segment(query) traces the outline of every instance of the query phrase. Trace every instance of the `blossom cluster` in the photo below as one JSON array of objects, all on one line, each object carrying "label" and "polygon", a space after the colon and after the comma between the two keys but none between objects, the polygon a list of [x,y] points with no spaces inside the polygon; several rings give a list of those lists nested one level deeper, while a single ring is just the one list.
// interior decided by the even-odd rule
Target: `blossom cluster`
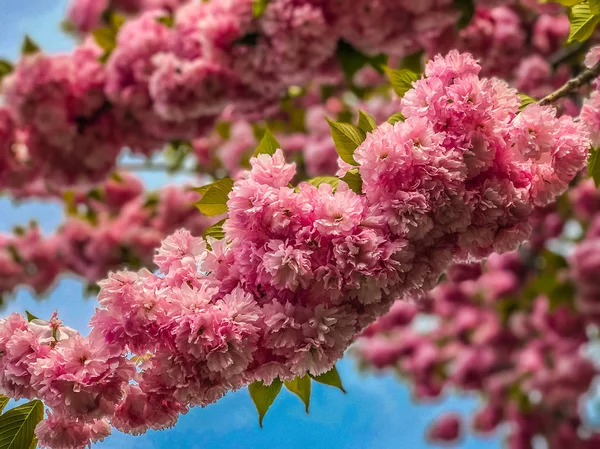
[{"label": "blossom cluster", "polygon": [[[598,301],[600,286],[597,276],[600,221],[600,194],[591,179],[582,180],[559,204],[538,210],[532,218],[535,233],[527,247],[519,252],[491,255],[485,263],[455,264],[447,271],[447,280],[415,302],[395,302],[390,312],[365,330],[357,348],[358,355],[365,364],[378,369],[392,368],[409,380],[417,400],[435,398],[452,389],[479,393],[483,400],[480,408],[471,419],[471,427],[476,432],[486,434],[497,431],[506,437],[507,447],[512,449],[535,447],[535,440],[543,438],[548,449],[571,447],[584,449],[598,447],[600,435],[588,421],[583,405],[598,373],[598,365],[585,355],[587,346],[598,338],[592,330],[600,324]],[[435,442],[455,442],[463,433],[463,421],[456,412],[440,415],[429,430],[428,437]],[[568,243],[563,233],[566,218],[580,223],[587,231],[583,239]],[[566,258],[548,250],[550,242],[561,242],[571,248]]]},{"label": "blossom cluster", "polygon": [[[569,78],[569,62],[552,63],[552,55],[558,52],[569,31],[568,19],[558,4],[544,4],[537,9],[517,8],[512,5],[494,6],[478,5],[473,18],[468,26],[458,32],[450,29],[425,47],[425,54],[433,55],[443,48],[454,48],[472,53],[482,66],[482,76],[500,76],[508,81],[521,92],[536,98],[541,98],[558,88]],[[298,108],[303,109],[304,121],[287,133],[276,134],[278,139],[287,153],[297,153],[298,170],[300,174],[306,173],[309,177],[330,174],[335,171],[335,149],[329,135],[329,129],[323,117],[335,118],[338,113],[346,113],[343,100],[348,94],[341,83],[335,96],[325,101],[319,97],[319,85],[312,85],[298,101]],[[247,166],[248,157],[254,144],[253,127],[246,119],[230,115],[230,109],[219,118],[231,125],[230,135],[225,138],[217,132],[193,140],[193,145],[199,168],[209,171],[214,170],[215,165],[224,168],[234,177]],[[354,76],[354,83],[363,90],[360,100],[351,102],[352,108],[367,111],[375,117],[377,123],[383,122],[398,109],[398,98],[389,95],[383,87],[386,83],[385,77],[370,67],[365,67]],[[572,115],[578,115],[578,108],[570,99],[561,101],[559,109]],[[328,80],[327,84],[331,86],[339,84],[342,80]],[[394,57],[387,62],[391,66],[397,65]],[[279,113],[272,118],[277,126]]]},{"label": "blossom cluster", "polygon": [[180,227],[185,227],[198,236],[215,221],[198,213],[193,203],[201,197],[186,187],[166,186],[154,193],[144,195],[142,182],[131,174],[121,173],[89,191],[72,192],[73,198],[68,202],[71,215],[52,235],[44,236],[34,223],[26,228],[17,228],[14,234],[0,234],[0,295],[13,292],[19,286],[28,286],[39,294],[46,292],[54,283],[60,274],[69,273],[82,277],[91,284],[106,277],[109,271],[126,266],[133,268],[152,265],[152,255],[163,239]]},{"label": "blossom cluster", "polygon": [[448,44],[484,57],[486,75],[516,74],[519,88],[544,92],[564,79],[564,66],[555,75],[539,56],[553,52],[565,35],[566,17],[554,9],[538,13],[508,5],[495,8],[480,4],[471,25],[460,31],[454,29],[460,14],[450,0],[435,0],[425,3],[387,1],[293,0],[271,0],[257,16],[253,0],[230,0],[202,2],[174,0],[74,0],[69,15],[79,30],[86,32],[104,25],[103,20],[116,10],[128,14],[129,19],[119,28],[106,33],[116,33],[114,45],[102,41],[103,49],[88,35],[72,54],[48,55],[37,53],[24,55],[2,85],[6,108],[0,115],[1,143],[0,188],[17,187],[38,177],[53,185],[92,183],[101,180],[114,168],[119,152],[125,147],[148,156],[172,141],[192,140],[206,135],[217,119],[227,108],[234,117],[255,120],[276,113],[289,86],[304,86],[314,82],[344,84],[336,58],[340,45],[351,45],[368,55],[385,54],[401,57],[424,48],[429,56],[448,49]]},{"label": "blossom cluster", "polygon": [[[580,401],[590,388],[597,371],[592,361],[582,356],[581,351],[588,340],[585,330],[587,319],[583,310],[572,310],[568,303],[556,305],[544,294],[528,297],[526,289],[536,274],[524,254],[509,253],[490,257],[484,267],[479,264],[455,265],[448,272],[448,280],[434,289],[422,303],[397,302],[390,313],[369,328],[359,346],[359,352],[366,362],[378,368],[391,367],[410,380],[415,395],[418,399],[435,398],[452,388],[483,394],[483,403],[472,419],[471,426],[477,432],[488,434],[505,422],[507,447],[512,449],[531,447],[536,436],[543,436],[550,449],[567,447],[586,448],[598,447],[600,436],[596,433],[586,438],[578,429],[584,424],[580,411]],[[460,419],[454,415],[443,415],[432,426],[428,436],[435,441],[455,441],[460,435]],[[429,314],[438,320],[432,329],[425,331],[419,328],[419,312]]]},{"label": "blossom cluster", "polygon": [[[401,8],[394,2],[383,2],[375,9],[367,1],[363,7],[369,14],[356,15],[356,4],[349,9],[347,2],[280,0],[269,1],[261,17],[255,17],[252,0],[225,0],[206,2],[188,2],[176,8],[178,2],[143,2],[142,9],[123,1],[125,9],[143,12],[129,20],[117,31],[115,46],[104,65],[100,60],[107,49],[100,48],[90,36],[71,54],[49,56],[39,53],[24,55],[2,85],[5,104],[27,151],[28,167],[47,181],[58,185],[97,181],[107,175],[114,166],[119,151],[125,146],[136,152],[149,154],[173,140],[190,140],[205,133],[228,105],[236,114],[246,117],[263,117],[278,109],[281,97],[289,86],[305,84],[331,72],[338,41],[345,38],[369,51],[377,49],[399,32],[406,39],[417,34],[410,31],[404,22],[417,23],[429,11],[411,7]],[[381,36],[366,36],[363,32],[370,23],[354,23],[356,19],[379,22],[381,16],[387,19],[387,29],[378,26]],[[81,8],[72,7],[77,17],[81,11],[95,15],[103,11],[102,2],[85,2]],[[452,3],[440,2],[449,27],[456,15]],[[97,21],[91,18],[81,18],[83,30]],[[405,18],[401,25],[391,18],[390,11]],[[9,146],[17,142],[17,136],[7,136]],[[172,27],[162,21],[169,16],[174,23]],[[433,31],[439,27],[438,23],[426,25]]]},{"label": "blossom cluster", "polygon": [[573,299],[578,310],[594,323],[600,323],[600,309],[598,305],[598,295],[600,291],[600,282],[595,274],[599,263],[597,249],[600,244],[600,194],[592,181],[588,180],[569,192],[573,203],[574,215],[586,225],[587,231],[583,240],[577,243],[569,261],[571,275],[577,287],[576,293]]},{"label": "blossom cluster", "polygon": [[[108,419],[115,428],[132,433],[168,427],[191,406],[211,404],[227,392],[257,381],[265,383],[328,372],[360,331],[388,310],[394,300],[430,289],[454,258],[482,258],[492,251],[512,249],[528,236],[533,208],[553,200],[584,165],[589,143],[583,128],[567,117],[556,118],[552,109],[531,104],[519,113],[520,97],[501,80],[479,78],[480,67],[470,55],[452,51],[447,57],[438,56],[427,64],[424,78],[414,83],[399,106],[407,120],[379,126],[353,152],[363,186],[358,194],[342,181],[337,185],[302,182],[296,188],[291,185],[297,167],[285,161],[282,150],[250,159],[251,168],[236,181],[228,197],[228,217],[223,226],[224,238],[203,240],[182,229],[164,240],[154,258],[159,273],[126,271],[114,273],[100,283],[99,307],[91,321],[92,333],[86,338],[76,335],[44,344],[36,351],[28,349],[39,342],[17,345],[27,350],[1,359],[3,373],[20,372],[18,384],[0,374],[0,389],[11,397],[32,396],[43,398],[53,414],[37,427],[41,447],[83,447],[81,435],[94,439],[98,420]],[[16,315],[4,320],[0,328],[7,336],[0,344],[7,352],[20,338],[25,321]],[[128,354],[140,362],[139,369],[133,369]]]},{"label": "blossom cluster", "polygon": [[[64,326],[54,313],[49,321],[35,319],[29,322],[20,314],[13,314],[3,320],[0,329],[0,347],[2,351],[0,362],[0,384],[3,391],[10,391],[12,397],[16,399],[37,397],[43,399],[46,405],[52,409],[47,418],[38,424],[36,432],[41,447],[72,448],[85,448],[92,441],[101,440],[111,433],[111,426],[103,417],[114,410],[115,404],[123,396],[122,389],[135,372],[135,364],[122,356],[119,351],[103,344],[102,338],[91,335],[85,338],[72,329]],[[85,417],[85,421],[78,420],[78,417]]]},{"label": "blossom cluster", "polygon": [[[585,99],[581,111],[581,119],[590,135],[591,142],[594,147],[600,147],[600,82],[598,78],[594,82],[594,89],[589,97]],[[599,62],[600,62],[600,46],[593,46],[587,54],[585,60],[585,64],[587,68],[591,68]]]},{"label": "blossom cluster", "polygon": [[[474,17],[469,25],[453,37],[446,34],[426,48],[427,53],[434,54],[435,50],[450,45],[464,51],[468,51],[480,59],[482,70],[481,74],[502,76],[511,82],[519,91],[540,99],[560,86],[568,79],[569,63],[558,63],[554,69],[548,58],[559,50],[568,33],[568,20],[558,4],[540,5],[539,11],[509,6],[478,6]],[[324,117],[335,119],[338,113],[347,114],[343,99],[349,93],[341,88],[336,96],[324,101],[319,97],[318,86],[312,85],[298,103],[298,108],[303,109],[303,123],[286,133],[275,133],[287,154],[294,153],[300,175],[315,176],[330,174],[334,171],[336,154]],[[227,113],[220,117],[230,125],[230,134],[225,138],[217,132],[205,137],[195,139],[192,143],[199,167],[210,172],[216,166],[226,169],[233,178],[248,167],[247,162],[255,141],[252,124],[246,120]],[[355,74],[354,82],[367,93],[361,100],[351,102],[352,108],[364,110],[373,115],[379,124],[398,109],[399,98],[390,95],[383,87],[386,82],[383,76],[369,66]],[[560,110],[571,115],[578,115],[578,108],[569,98],[560,102]],[[392,58],[389,63],[392,67],[395,63]]]}]

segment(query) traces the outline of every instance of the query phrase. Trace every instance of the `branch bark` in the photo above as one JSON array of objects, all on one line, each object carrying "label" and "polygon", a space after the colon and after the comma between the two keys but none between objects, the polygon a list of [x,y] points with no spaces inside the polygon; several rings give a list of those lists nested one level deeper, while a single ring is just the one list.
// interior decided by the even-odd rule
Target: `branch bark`
[{"label": "branch bark", "polygon": [[552,104],[561,98],[565,97],[574,92],[583,86],[591,82],[600,75],[600,61],[591,68],[585,70],[575,77],[567,81],[564,85],[554,92],[548,95],[538,102],[541,106]]}]

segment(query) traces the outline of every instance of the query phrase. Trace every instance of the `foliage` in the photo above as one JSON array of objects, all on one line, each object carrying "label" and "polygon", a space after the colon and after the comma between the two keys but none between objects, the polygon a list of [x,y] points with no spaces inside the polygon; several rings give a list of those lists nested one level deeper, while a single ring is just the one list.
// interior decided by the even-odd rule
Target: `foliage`
[{"label": "foliage", "polygon": [[[21,405],[4,412],[0,416],[0,448],[5,449],[29,449],[36,446],[34,439],[35,439],[34,430],[36,426],[43,418],[43,412],[44,408],[42,402],[38,400],[34,400]],[[9,400],[7,397],[0,395],[0,413],[4,409]]]},{"label": "foliage", "polygon": [[311,385],[312,381],[337,388],[345,393],[339,374],[335,366],[334,368],[318,376],[306,375],[283,382],[277,378],[268,386],[264,385],[261,381],[252,384],[248,386],[248,390],[257,410],[259,417],[259,424],[262,428],[263,423],[263,419],[269,409],[281,391],[283,385],[285,385],[286,389],[300,398],[304,405],[306,413],[309,413],[309,409],[311,393]]}]

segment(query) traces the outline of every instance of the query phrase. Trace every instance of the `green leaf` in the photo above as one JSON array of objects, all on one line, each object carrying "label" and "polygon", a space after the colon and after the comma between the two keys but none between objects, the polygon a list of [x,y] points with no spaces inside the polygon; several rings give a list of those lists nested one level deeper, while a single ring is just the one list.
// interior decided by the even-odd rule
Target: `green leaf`
[{"label": "green leaf", "polygon": [[213,183],[194,190],[202,194],[203,195],[202,199],[195,204],[200,211],[202,213],[208,216],[213,216],[222,214],[227,212],[228,208],[227,209],[228,193],[233,189],[234,181],[230,178],[223,178]]},{"label": "green leaf", "polygon": [[13,244],[9,244],[6,248],[7,250],[10,254],[13,261],[19,264],[23,264],[23,260],[19,253],[17,249]]},{"label": "green leaf", "polygon": [[352,165],[358,165],[353,156],[354,150],[366,139],[366,133],[358,127],[348,123],[335,122],[327,118],[326,118],[330,126],[332,135],[338,154],[344,161]]},{"label": "green leaf", "polygon": [[[146,200],[144,203],[142,207],[145,208],[152,208],[157,206],[159,202],[159,198],[157,194],[155,193],[150,193],[146,196]],[[194,189],[192,190],[196,190],[198,189]]]},{"label": "green leaf", "polygon": [[106,21],[108,24],[107,26],[98,28],[92,31],[92,35],[99,46],[104,50],[104,55],[99,59],[103,62],[105,62],[116,47],[117,36],[120,29],[125,22],[125,17],[110,11]]},{"label": "green leaf", "polygon": [[454,0],[454,6],[458,9],[461,14],[460,18],[457,22],[457,28],[462,29],[469,25],[474,15],[475,11],[475,6],[473,0]]},{"label": "green leaf", "polygon": [[359,116],[358,127],[365,132],[370,132],[374,130],[377,126],[375,119],[371,115],[364,111],[359,110]]},{"label": "green leaf", "polygon": [[202,236],[206,239],[209,236],[219,240],[223,239],[225,235],[222,227],[226,219],[223,219],[209,227],[204,231]]},{"label": "green leaf", "polygon": [[403,122],[407,119],[403,115],[403,114],[399,112],[394,114],[388,118],[387,122],[393,125],[399,121],[401,121]]},{"label": "green leaf", "polygon": [[311,392],[311,378],[307,375],[302,377],[298,377],[292,380],[284,382],[285,387],[291,392],[298,396],[305,405],[305,409],[306,413],[309,413],[309,409]]},{"label": "green leaf", "polygon": [[599,155],[600,151],[595,148],[591,148],[590,153],[588,158],[587,169],[587,175],[593,179],[596,187],[600,187],[600,159]]},{"label": "green leaf", "polygon": [[280,392],[282,387],[282,382],[277,378],[268,386],[264,385],[262,381],[254,382],[247,387],[259,415],[259,424],[262,429],[263,419],[268,410]]},{"label": "green leaf", "polygon": [[523,93],[519,93],[518,96],[520,97],[521,101],[521,105],[519,109],[521,110],[523,109],[530,104],[536,103],[538,101],[537,100],[528,95]]},{"label": "green leaf", "polygon": [[384,74],[384,68],[386,65],[388,61],[388,56],[384,54],[380,54],[373,56],[369,57],[369,59],[368,64],[380,74]]},{"label": "green leaf", "polygon": [[36,319],[40,319],[38,317],[32,314],[28,311],[26,309],[26,314],[28,322],[30,322]]},{"label": "green leaf", "polygon": [[272,134],[268,128],[265,130],[261,140],[253,155],[255,157],[261,154],[265,154],[274,155],[277,149],[281,148],[280,144],[277,140]]},{"label": "green leaf", "polygon": [[380,73],[383,73],[383,68],[387,62],[387,56],[382,54],[371,56],[364,54],[348,43],[343,40],[339,40],[336,52],[336,57],[339,63],[347,81],[351,81],[356,73],[361,69],[367,65],[369,65]]},{"label": "green leaf", "polygon": [[312,185],[317,187],[321,184],[325,184],[323,183],[329,184],[333,187],[334,191],[337,187],[340,179],[334,176],[320,176],[305,181]]},{"label": "green leaf", "polygon": [[125,16],[114,12],[115,11],[111,11],[109,19],[109,23],[115,32],[115,34],[117,33],[127,20]]},{"label": "green leaf", "polygon": [[9,74],[13,71],[14,67],[12,63],[7,60],[3,59],[0,59],[0,80],[5,76]]},{"label": "green leaf", "polygon": [[[538,266],[538,270],[535,275],[531,278],[518,298],[523,299],[530,302],[541,295],[546,296],[551,310],[564,306],[570,308],[574,306],[573,298],[575,297],[575,286],[572,281],[558,274],[569,266],[565,257],[545,249],[535,262]],[[504,316],[508,316],[515,311],[515,307],[510,307],[510,302],[508,307],[504,306]],[[523,308],[517,302],[516,309]]]},{"label": "green leaf", "polygon": [[412,88],[412,83],[420,79],[420,75],[408,69],[392,69],[386,66],[385,71],[394,90],[398,96],[402,98],[406,93],[406,92]]},{"label": "green leaf", "polygon": [[172,141],[167,147],[164,153],[164,157],[167,165],[167,172],[172,173],[176,172],[182,168],[185,161],[187,157],[191,150],[191,145],[189,142],[181,141]]},{"label": "green leaf", "polygon": [[43,418],[44,407],[42,402],[38,400],[34,400],[20,406],[12,409],[0,416],[0,449],[30,449],[34,436],[34,430],[36,426]]},{"label": "green leaf", "polygon": [[104,196],[103,195],[103,190],[97,187],[92,189],[87,192],[86,197],[88,199],[99,201],[102,201]]},{"label": "green leaf", "polygon": [[116,33],[112,28],[108,27],[102,27],[96,29],[92,31],[92,35],[95,41],[106,53],[110,53],[116,46]]},{"label": "green leaf", "polygon": [[77,205],[76,201],[75,192],[72,190],[66,190],[63,194],[63,200],[65,204],[67,214],[70,215],[76,215],[77,213]]},{"label": "green leaf", "polygon": [[225,121],[220,121],[215,125],[215,129],[217,133],[222,139],[227,140],[231,137],[231,122]]},{"label": "green leaf", "polygon": [[258,18],[260,18],[264,13],[270,1],[271,0],[254,0],[252,9],[253,13],[253,17]]},{"label": "green leaf", "polygon": [[320,383],[338,388],[344,393],[347,391],[343,388],[342,382],[336,367],[334,366],[331,370],[326,373],[322,374],[318,376],[311,376],[312,379]]},{"label": "green leaf", "polygon": [[67,34],[75,35],[77,32],[77,28],[75,24],[71,21],[68,19],[64,19],[60,22],[59,26],[61,31]]},{"label": "green leaf", "polygon": [[33,438],[30,446],[29,449],[37,449],[38,439],[35,435]]},{"label": "green leaf", "polygon": [[[577,4],[581,3],[586,0],[557,0],[557,2],[564,6],[569,7],[571,7]],[[543,3],[545,2],[541,2],[539,3]]]},{"label": "green leaf", "polygon": [[354,192],[358,194],[362,194],[362,180],[358,169],[350,169],[342,179]]},{"label": "green leaf", "polygon": [[366,65],[368,64],[368,57],[357,50],[351,45],[340,39],[336,52],[336,56],[340,64],[342,70],[347,80],[352,80],[355,74]]},{"label": "green leaf", "polygon": [[173,15],[167,15],[159,17],[156,20],[157,22],[162,24],[169,28],[173,28],[174,26],[174,19]]},{"label": "green leaf", "polygon": [[86,297],[94,297],[98,295],[100,291],[100,287],[96,284],[94,283],[90,283],[86,285],[85,284],[83,291],[83,295]]},{"label": "green leaf", "polygon": [[424,53],[423,49],[418,51],[404,57],[400,64],[400,68],[408,69],[416,73],[423,73],[423,57]]},{"label": "green leaf", "polygon": [[599,15],[600,13],[600,0],[588,0],[588,1],[592,14],[597,15]]},{"label": "green leaf", "polygon": [[336,117],[336,121],[343,123],[352,123],[353,119],[353,114],[352,112],[349,108],[345,107],[342,110],[337,113]]},{"label": "green leaf", "polygon": [[0,413],[2,413],[2,412],[10,400],[11,399],[3,395],[0,395]]},{"label": "green leaf", "polygon": [[110,178],[111,179],[119,183],[124,183],[124,180],[120,173],[117,171],[115,171],[111,173]]},{"label": "green leaf", "polygon": [[25,35],[21,48],[21,51],[22,55],[34,54],[40,51],[40,47],[27,35]]},{"label": "green leaf", "polygon": [[571,8],[569,16],[570,26],[570,31],[567,43],[570,43],[576,41],[582,42],[587,40],[593,33],[600,20],[600,16],[594,16],[591,11],[589,3],[582,3],[575,5]]}]

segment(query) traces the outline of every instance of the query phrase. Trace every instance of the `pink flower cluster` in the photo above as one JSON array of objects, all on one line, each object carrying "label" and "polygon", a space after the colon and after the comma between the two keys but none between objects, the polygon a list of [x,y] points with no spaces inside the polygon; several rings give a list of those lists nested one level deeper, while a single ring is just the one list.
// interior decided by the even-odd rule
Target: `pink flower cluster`
[{"label": "pink flower cluster", "polygon": [[[403,97],[401,111],[408,120],[403,124],[385,125],[374,132],[356,152],[356,159],[360,163],[364,192],[390,219],[398,229],[406,229],[421,235],[427,248],[432,241],[449,242],[450,255],[455,251],[481,258],[493,251],[506,251],[515,248],[531,232],[528,220],[534,206],[546,205],[567,188],[568,184],[585,164],[589,143],[581,126],[568,117],[556,118],[554,109],[531,104],[517,114],[520,101],[513,90],[497,79],[481,79],[477,75],[481,67],[469,56],[452,51],[446,58],[436,57],[426,67],[426,78],[414,83],[414,88]],[[413,149],[395,146],[393,138],[411,140]],[[417,187],[410,195],[398,193],[409,186]],[[449,240],[447,234],[457,236]]]},{"label": "pink flower cluster", "polygon": [[[561,53],[561,48],[569,33],[569,21],[563,7],[557,4],[528,4],[508,2],[499,7],[495,1],[488,5],[477,5],[472,21],[464,29],[457,31],[450,28],[429,43],[425,48],[427,55],[433,55],[440,52],[444,53],[453,48],[463,52],[469,52],[482,61],[482,75],[502,77],[521,92],[540,99],[560,87],[569,78],[571,62],[557,58]],[[562,107],[567,107],[570,114],[577,115],[579,108],[569,99],[564,99],[558,104]]]},{"label": "pink flower cluster", "polygon": [[[527,220],[534,205],[547,203],[563,190],[584,163],[588,145],[585,133],[569,118],[555,118],[551,109],[531,105],[518,115],[519,97],[501,81],[478,78],[479,66],[471,56],[452,52],[445,58],[439,56],[428,63],[425,78],[415,83],[400,105],[407,121],[383,125],[371,132],[354,153],[363,182],[363,194],[355,193],[341,180],[336,190],[329,183],[289,185],[297,169],[285,161],[281,150],[251,159],[251,169],[235,182],[229,197],[224,240],[203,240],[182,229],[164,240],[154,259],[160,273],[126,271],[114,273],[100,283],[100,308],[91,320],[92,331],[89,337],[74,336],[43,349],[49,355],[18,358],[12,363],[21,369],[23,386],[50,405],[53,417],[39,426],[47,431],[40,440],[45,448],[81,447],[50,439],[54,428],[93,438],[97,420],[106,418],[119,430],[134,433],[171,426],[190,406],[211,404],[229,391],[259,380],[269,385],[278,376],[282,381],[307,374],[319,375],[331,369],[358,332],[388,310],[395,299],[431,288],[455,257],[484,257],[494,249],[511,249],[528,236]],[[141,362],[135,374],[126,356],[132,354]],[[22,393],[3,383],[3,390],[12,397]],[[10,329],[17,315],[0,327]]]},{"label": "pink flower cluster", "polygon": [[103,16],[110,11],[117,11],[127,14],[135,14],[146,10],[161,9],[168,11],[172,11],[189,0],[72,0],[69,5],[67,15],[70,22],[78,32],[87,33],[102,26]]},{"label": "pink flower cluster", "polygon": [[[509,79],[515,77],[515,72],[524,71],[521,67],[529,57],[543,57],[547,69],[552,68],[546,60],[549,56],[558,51],[569,33],[569,21],[565,14],[554,15],[546,14],[533,14],[531,10],[510,5],[504,5],[495,7],[478,7],[470,24],[458,33],[458,40],[449,43],[460,51],[467,51],[484,61],[483,72],[486,76],[494,75]],[[447,41],[439,43],[448,45]],[[522,91],[522,86],[516,86]]]},{"label": "pink flower cluster", "polygon": [[[365,330],[358,346],[358,353],[364,363],[379,369],[394,368],[411,382],[414,394],[419,399],[438,397],[450,389],[478,392],[483,398],[482,408],[470,419],[473,431],[486,434],[496,430],[507,437],[507,448],[516,449],[537,447],[535,440],[542,438],[549,449],[568,447],[590,449],[600,445],[600,434],[588,421],[583,405],[598,374],[598,366],[584,355],[588,344],[597,338],[588,329],[597,327],[600,322],[598,270],[600,266],[598,255],[600,247],[600,193],[591,179],[582,179],[557,204],[537,210],[531,220],[534,230],[528,249],[513,253],[491,255],[485,264],[456,264],[447,271],[448,279],[417,302],[396,302],[389,313]],[[441,416],[431,427],[427,437],[436,442],[455,442],[463,433],[462,419],[455,413]],[[584,238],[571,241],[562,231],[567,218],[571,224],[577,222],[587,231]],[[566,259],[547,250],[550,241],[571,247]]]},{"label": "pink flower cluster", "polygon": [[[377,368],[392,368],[410,381],[415,396],[419,399],[437,398],[445,391],[456,389],[479,393],[483,399],[481,407],[472,418],[471,427],[475,432],[486,434],[502,429],[509,449],[533,448],[535,439],[543,438],[548,449],[564,448],[591,449],[600,445],[600,434],[587,427],[581,411],[581,402],[598,372],[592,361],[581,355],[588,338],[585,331],[587,323],[593,322],[585,309],[571,306],[567,292],[550,298],[541,291],[530,294],[540,274],[535,267],[542,258],[547,265],[560,256],[524,254],[491,255],[484,267],[478,264],[455,265],[448,272],[448,280],[437,287],[418,303],[396,302],[389,313],[367,329],[358,346],[358,352],[365,363]],[[462,420],[455,414],[441,416],[431,427],[427,437],[436,442],[455,442],[462,434]],[[436,320],[434,326],[425,327],[424,315]],[[551,272],[551,279],[560,278],[559,270]]]},{"label": "pink flower cluster", "polygon": [[[237,117],[256,119],[270,115],[279,109],[281,99],[290,86],[303,86],[320,79],[341,81],[335,58],[340,41],[348,42],[367,54],[387,53],[393,56],[403,56],[421,48],[432,54],[444,47],[435,42],[455,42],[453,27],[459,14],[451,0],[434,0],[418,4],[411,0],[400,2],[390,0],[350,2],[337,0],[271,0],[259,18],[253,15],[253,0],[229,0],[202,2],[171,0],[74,0],[70,16],[81,30],[87,31],[99,24],[105,11],[116,10],[135,15],[119,29],[114,49],[104,65],[99,61],[104,53],[89,36],[72,54],[50,56],[41,54],[25,55],[3,85],[3,92],[18,135],[1,136],[4,148],[18,142],[25,150],[25,161],[20,161],[29,171],[27,177],[19,177],[10,184],[17,187],[36,174],[47,182],[59,185],[99,181],[113,169],[121,148],[128,147],[137,153],[150,154],[173,140],[190,140],[205,135],[227,105]],[[515,12],[507,8],[481,9],[463,40],[470,43],[488,38],[467,36],[505,36],[498,48],[499,53],[519,46],[524,28],[519,26]],[[535,35],[549,47],[553,37],[542,31]],[[498,58],[497,67],[513,67],[505,61],[509,56]],[[460,47],[470,51],[485,45],[466,45]],[[519,30],[515,38],[510,30]]]},{"label": "pink flower cluster", "polygon": [[[77,48],[72,55],[47,56],[41,53],[25,56],[11,75],[4,80],[3,90],[6,106],[12,114],[27,149],[27,164],[33,173],[55,184],[70,184],[82,180],[97,181],[104,178],[113,168],[122,143],[116,136],[116,117],[109,113],[104,93],[105,73],[104,68],[98,60],[102,53],[93,43],[89,42]],[[5,145],[14,145],[19,136],[16,131],[11,135],[2,136]],[[83,152],[82,148],[91,149]]]},{"label": "pink flower cluster", "polygon": [[0,389],[10,392],[12,398],[40,398],[52,410],[46,419],[38,424],[36,431],[40,446],[69,449],[86,447],[93,441],[101,440],[110,434],[111,428],[104,416],[114,412],[116,405],[123,396],[123,389],[135,372],[135,364],[122,356],[118,348],[112,348],[92,334],[84,338],[72,329],[62,326],[55,313],[49,321],[35,319],[28,323],[20,314],[13,314],[0,321],[0,350],[2,354],[0,361]]},{"label": "pink flower cluster", "polygon": [[591,179],[586,182],[582,183],[570,192],[575,216],[585,224],[587,231],[584,238],[578,243],[573,251],[569,260],[572,276],[577,286],[577,293],[574,298],[576,306],[591,320],[600,323],[600,307],[598,303],[598,299],[600,292],[600,283],[596,275],[600,262],[598,255],[598,248],[600,248],[600,193]]},{"label": "pink flower cluster", "polygon": [[23,230],[19,230],[16,235],[0,234],[0,294],[10,293],[20,285],[26,285],[32,288],[36,293],[41,293],[52,287],[62,268],[62,264],[57,261],[57,255],[61,248],[61,240],[57,235],[45,239],[36,225]]},{"label": "pink flower cluster", "polygon": [[585,99],[581,111],[580,118],[589,133],[592,145],[596,148],[600,147],[600,90],[594,90],[589,97]]},{"label": "pink flower cluster", "polygon": [[199,214],[193,204],[201,196],[185,187],[167,186],[155,193],[143,194],[143,187],[140,181],[131,175],[121,174],[118,179],[112,178],[93,190],[76,192],[69,207],[75,211],[55,233],[44,238],[37,226],[32,225],[25,229],[17,229],[16,235],[0,234],[0,294],[12,293],[20,286],[30,286],[38,295],[50,289],[60,273],[68,273],[83,277],[88,283],[94,283],[103,278],[112,270],[127,266],[133,268],[152,265],[152,255],[163,239],[175,230],[183,226],[198,236],[215,221]]},{"label": "pink flower cluster", "polygon": [[[600,79],[598,78],[593,82],[594,89],[589,97],[585,99],[581,110],[580,119],[588,131],[589,132],[592,145],[597,148],[600,147]],[[600,45],[591,48],[587,54],[584,61],[587,68],[591,68],[600,62]]]}]

